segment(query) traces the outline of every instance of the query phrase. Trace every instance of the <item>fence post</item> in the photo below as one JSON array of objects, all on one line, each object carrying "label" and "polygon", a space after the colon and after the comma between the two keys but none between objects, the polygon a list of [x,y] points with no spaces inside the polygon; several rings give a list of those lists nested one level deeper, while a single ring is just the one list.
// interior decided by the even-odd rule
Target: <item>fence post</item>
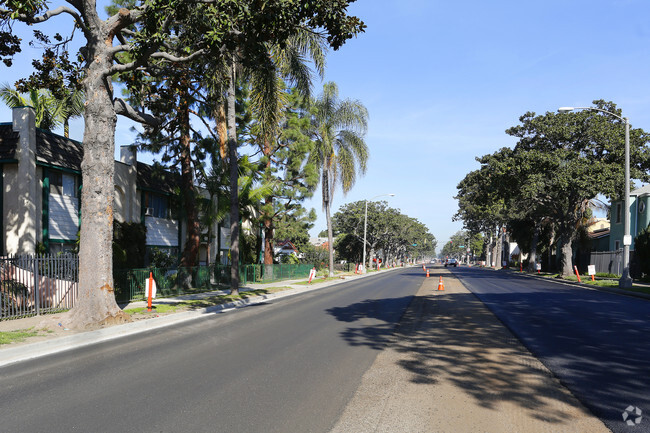
[{"label": "fence post", "polygon": [[40,316],[40,297],[39,293],[40,289],[39,284],[39,259],[37,255],[33,258],[34,274],[34,288],[35,304],[36,314]]}]

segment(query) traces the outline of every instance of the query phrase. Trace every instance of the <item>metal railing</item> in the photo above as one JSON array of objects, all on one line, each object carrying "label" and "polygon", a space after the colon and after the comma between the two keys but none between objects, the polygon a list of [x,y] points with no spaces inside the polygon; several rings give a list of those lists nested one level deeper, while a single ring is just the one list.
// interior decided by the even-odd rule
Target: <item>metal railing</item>
[{"label": "metal railing", "polygon": [[72,308],[78,292],[78,256],[70,254],[62,255],[21,255],[0,257],[0,320],[57,312]]},{"label": "metal railing", "polygon": [[[77,255],[67,254],[63,255],[41,255],[37,256],[25,255],[0,257],[0,320],[58,312],[72,308],[78,294],[78,278],[79,260]],[[212,265],[187,268],[165,268],[114,270],[114,284],[116,301],[121,303],[145,299],[146,282],[151,272],[156,282],[158,296],[165,297],[229,288],[230,284],[230,265]],[[240,265],[240,284],[265,283],[290,279],[307,278],[313,266],[309,264],[282,264],[266,265]]]}]

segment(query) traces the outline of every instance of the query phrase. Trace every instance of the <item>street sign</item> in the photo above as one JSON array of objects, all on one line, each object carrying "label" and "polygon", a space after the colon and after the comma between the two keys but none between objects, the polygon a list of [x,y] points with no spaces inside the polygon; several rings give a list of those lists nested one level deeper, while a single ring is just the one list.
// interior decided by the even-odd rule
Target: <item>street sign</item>
[{"label": "street sign", "polygon": [[596,273],[595,265],[588,265],[588,275],[595,275]]}]

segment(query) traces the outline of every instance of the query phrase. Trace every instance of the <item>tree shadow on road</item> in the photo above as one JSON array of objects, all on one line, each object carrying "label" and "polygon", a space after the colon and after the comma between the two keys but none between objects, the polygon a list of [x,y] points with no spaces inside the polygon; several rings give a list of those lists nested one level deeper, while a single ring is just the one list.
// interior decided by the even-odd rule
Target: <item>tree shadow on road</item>
[{"label": "tree shadow on road", "polygon": [[487,308],[471,293],[435,292],[429,295],[417,296],[413,299],[397,327],[391,322],[381,322],[383,313],[366,305],[353,305],[328,311],[339,320],[356,324],[369,318],[376,319],[371,326],[350,326],[342,333],[342,337],[353,346],[365,345],[379,350],[387,347],[398,352],[400,356],[398,366],[410,373],[409,381],[416,384],[434,385],[442,381],[452,384],[472,397],[476,404],[487,409],[496,410],[502,402],[507,402],[525,410],[529,416],[546,422],[560,425],[567,422],[567,410],[580,411],[585,409],[563,389],[558,382],[521,344]]}]

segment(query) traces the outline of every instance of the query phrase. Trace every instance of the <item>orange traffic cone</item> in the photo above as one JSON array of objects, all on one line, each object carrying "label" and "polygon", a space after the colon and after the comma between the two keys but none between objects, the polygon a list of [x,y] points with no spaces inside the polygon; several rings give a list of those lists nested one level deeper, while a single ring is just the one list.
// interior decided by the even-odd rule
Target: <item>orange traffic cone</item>
[{"label": "orange traffic cone", "polygon": [[430,275],[429,276],[429,271],[427,268],[426,273],[426,274],[427,279]]},{"label": "orange traffic cone", "polygon": [[440,276],[438,288],[438,291],[444,291],[444,286],[442,276]]}]

